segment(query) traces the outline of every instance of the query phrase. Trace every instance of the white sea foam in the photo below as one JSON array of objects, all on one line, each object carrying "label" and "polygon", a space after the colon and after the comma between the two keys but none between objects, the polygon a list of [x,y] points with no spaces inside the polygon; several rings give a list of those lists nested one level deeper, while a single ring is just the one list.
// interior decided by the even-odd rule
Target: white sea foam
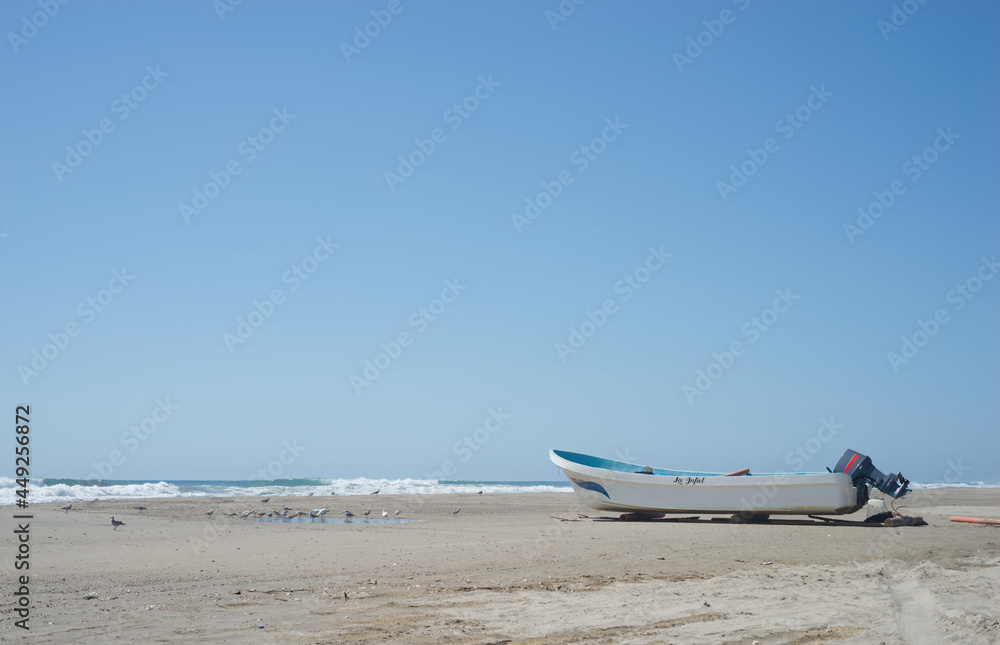
[{"label": "white sea foam", "polygon": [[915,490],[924,489],[933,489],[962,488],[966,489],[973,488],[1000,488],[1000,483],[970,482],[972,483],[911,483],[910,488]]},{"label": "white sea foam", "polygon": [[[337,495],[361,495],[370,494],[377,490],[382,494],[425,494],[476,493],[481,490],[485,493],[569,492],[569,486],[560,482],[444,482],[422,479],[404,479],[400,480],[359,478],[355,479],[303,479],[266,481],[210,481],[106,482],[83,480],[30,480],[28,504],[55,502],[67,503],[94,499],[204,497],[306,496],[310,494],[329,497],[332,490]],[[13,478],[0,477],[0,505],[14,505],[18,499],[16,491],[20,487]]]},{"label": "white sea foam", "polygon": [[[36,485],[33,480],[29,485],[27,503],[68,502],[97,498],[110,499],[169,497],[181,496],[181,491],[177,485],[165,482],[149,483],[126,483],[104,486],[96,485],[75,485],[60,483],[49,485]],[[0,477],[0,505],[14,505],[18,498],[16,492],[17,486],[11,478]]]},{"label": "white sea foam", "polygon": [[[311,493],[315,496],[329,496],[332,491],[339,495],[368,495],[377,490],[383,495],[436,494],[471,494],[481,490],[485,493],[571,492],[568,482],[510,482],[440,481],[427,479],[387,479],[355,478],[351,479],[286,479],[274,481],[190,481],[102,482],[95,480],[31,480],[29,484],[28,504],[58,502],[65,503],[95,499],[203,497],[307,496]],[[913,490],[953,488],[967,489],[1000,487],[997,483],[972,482],[968,483],[912,483]],[[0,505],[14,505],[18,499],[16,491],[20,487],[14,478],[0,477]]]}]

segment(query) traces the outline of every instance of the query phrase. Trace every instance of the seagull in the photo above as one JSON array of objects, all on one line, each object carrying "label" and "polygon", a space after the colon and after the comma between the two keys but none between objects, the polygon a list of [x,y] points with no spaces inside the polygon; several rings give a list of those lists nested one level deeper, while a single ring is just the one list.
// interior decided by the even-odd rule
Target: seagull
[{"label": "seagull", "polygon": [[335,490],[331,490],[330,493],[330,495],[336,495]]},{"label": "seagull", "polygon": [[214,509],[212,509],[208,511],[207,510],[206,515],[211,516],[213,515],[214,511]]},{"label": "seagull", "polygon": [[142,506],[136,506],[135,509],[140,511],[140,513],[145,510],[146,510],[146,507]]},{"label": "seagull", "polygon": [[124,526],[125,524],[124,522],[115,520],[114,516],[111,516],[111,523],[113,527],[113,530],[118,530],[116,529],[120,526]]},{"label": "seagull", "polygon": [[397,516],[400,514],[400,510],[396,509],[394,512],[394,515]]},{"label": "seagull", "polygon": [[321,509],[314,509],[310,511],[310,517],[320,517],[326,513],[327,513],[328,509],[329,508],[325,507]]},{"label": "seagull", "polygon": [[270,497],[269,497],[262,499],[262,503],[268,503],[270,499]]},{"label": "seagull", "polygon": [[295,510],[291,508],[286,506],[282,506],[282,509],[287,512],[288,511],[290,511]]},{"label": "seagull", "polygon": [[352,513],[348,510],[345,510],[343,511],[346,518],[349,518],[354,517],[354,514]]},{"label": "seagull", "polygon": [[455,515],[459,514],[462,509],[461,508],[457,508],[456,510],[451,513],[451,514]]},{"label": "seagull", "polygon": [[67,512],[72,509],[72,504],[68,504],[70,505],[63,507],[59,507],[66,512]]},{"label": "seagull", "polygon": [[481,489],[477,494],[481,494],[479,495],[483,494],[483,492]]},{"label": "seagull", "polygon": [[240,514],[240,517],[246,518],[247,517],[253,512],[249,509]]},{"label": "seagull", "polygon": [[234,512],[231,512],[226,515],[229,517],[233,517],[238,515],[238,514]]},{"label": "seagull", "polygon": [[363,514],[366,518],[370,515],[371,509],[372,508],[368,508]]},{"label": "seagull", "polygon": [[306,496],[313,496],[314,494],[315,493],[311,492]]},{"label": "seagull", "polygon": [[383,509],[382,513],[382,517],[384,518],[388,517],[388,513]]},{"label": "seagull", "polygon": [[370,494],[375,495],[379,494],[380,490],[381,489],[377,489],[377,490]]}]

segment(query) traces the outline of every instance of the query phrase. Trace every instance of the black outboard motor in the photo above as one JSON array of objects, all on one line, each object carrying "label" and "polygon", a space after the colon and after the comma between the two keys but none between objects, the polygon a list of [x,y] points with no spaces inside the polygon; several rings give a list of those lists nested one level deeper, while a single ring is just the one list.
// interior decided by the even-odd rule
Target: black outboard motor
[{"label": "black outboard motor", "polygon": [[851,477],[856,486],[866,486],[871,485],[895,498],[901,498],[909,492],[908,487],[910,482],[899,474],[893,474],[885,475],[874,467],[869,457],[851,450],[847,450],[837,463],[834,472],[844,472]]}]

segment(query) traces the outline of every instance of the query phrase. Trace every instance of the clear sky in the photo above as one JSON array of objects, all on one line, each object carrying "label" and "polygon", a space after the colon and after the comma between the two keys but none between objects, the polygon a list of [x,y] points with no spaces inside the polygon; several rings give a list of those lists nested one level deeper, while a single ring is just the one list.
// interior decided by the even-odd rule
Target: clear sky
[{"label": "clear sky", "polygon": [[266,468],[279,477],[366,477],[516,480],[561,478],[546,456],[550,447],[696,470],[824,470],[850,447],[917,481],[1000,481],[998,196],[1000,7],[993,3],[783,2],[395,2],[91,3],[36,0],[0,4],[0,235],[0,406],[31,404],[33,475],[122,479],[246,479]]}]

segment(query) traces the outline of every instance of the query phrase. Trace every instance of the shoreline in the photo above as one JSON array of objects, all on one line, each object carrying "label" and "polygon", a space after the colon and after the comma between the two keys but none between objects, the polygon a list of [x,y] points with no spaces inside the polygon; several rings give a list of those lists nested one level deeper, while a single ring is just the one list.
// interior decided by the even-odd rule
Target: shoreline
[{"label": "shoreline", "polygon": [[[250,497],[121,499],[74,503],[71,512],[59,511],[59,503],[31,504],[31,634],[5,620],[0,640],[55,643],[119,641],[126,642],[385,642],[597,642],[604,639],[644,642],[790,641],[809,642],[930,642],[922,633],[941,641],[986,642],[1000,638],[1000,532],[997,527],[951,523],[947,516],[1000,517],[1000,496],[991,488],[914,490],[900,506],[905,514],[923,516],[929,526],[893,528],[782,521],[804,518],[774,517],[779,523],[740,525],[703,518],[698,521],[619,522],[578,519],[578,515],[613,517],[581,505],[574,494],[552,493],[273,497],[267,506]],[[260,507],[279,512],[283,505],[302,510],[329,505],[329,516],[342,518],[345,507],[357,516],[370,506],[376,519],[399,508],[406,523],[257,522],[224,515]],[[11,617],[14,571],[9,561],[4,568],[5,617]],[[17,550],[12,532],[0,539],[0,560],[8,560]],[[126,524],[112,531],[110,515]],[[863,511],[840,519],[863,520]]]}]

